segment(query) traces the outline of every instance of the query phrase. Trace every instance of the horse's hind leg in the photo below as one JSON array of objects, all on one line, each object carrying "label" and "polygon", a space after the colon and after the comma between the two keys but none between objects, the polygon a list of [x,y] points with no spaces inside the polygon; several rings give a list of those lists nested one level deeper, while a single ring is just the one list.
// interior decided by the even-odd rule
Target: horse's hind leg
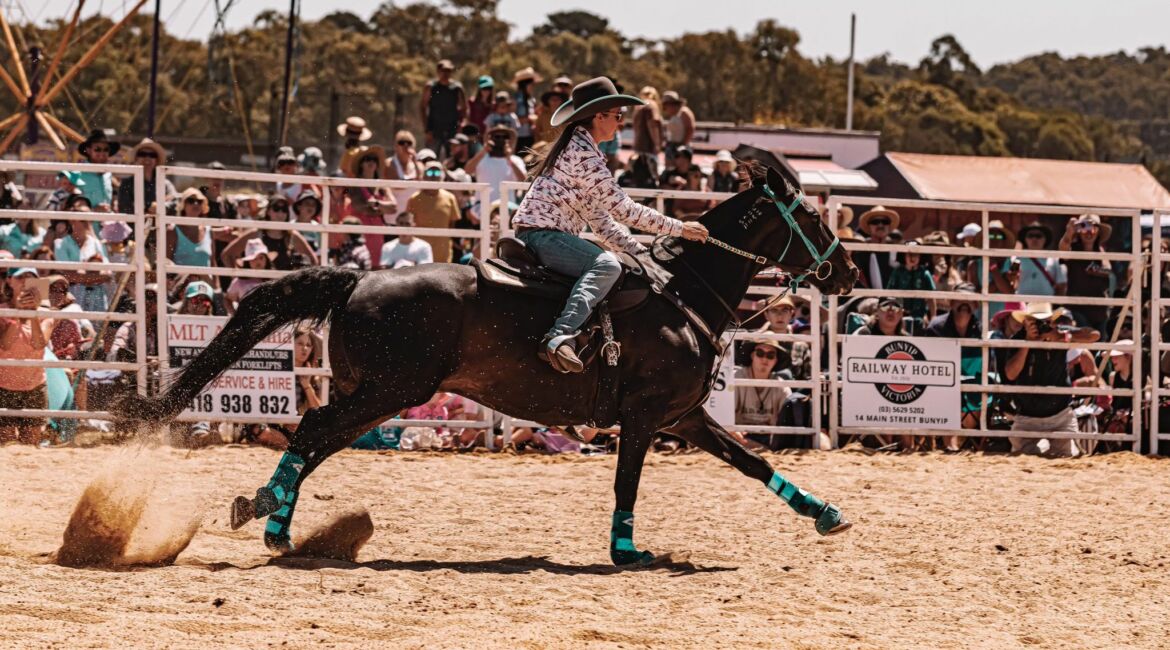
[{"label": "horse's hind leg", "polygon": [[394,394],[384,390],[368,391],[360,388],[353,394],[306,413],[296,431],[291,435],[289,447],[282,457],[270,481],[258,490],[255,498],[239,497],[233,502],[231,524],[234,530],[254,519],[268,516],[264,537],[265,544],[272,551],[285,551],[291,548],[290,533],[292,518],[300,492],[300,486],[308,475],[328,457],[347,447],[363,433],[413,403],[392,403],[388,397]]},{"label": "horse's hind leg", "polygon": [[774,470],[768,462],[757,454],[743,447],[717,422],[702,408],[697,408],[684,416],[673,428],[665,430],[722,459],[746,475],[762,482],[799,514],[815,519],[815,529],[823,536],[846,531],[852,524],[845,519],[838,508],[801,489]]}]

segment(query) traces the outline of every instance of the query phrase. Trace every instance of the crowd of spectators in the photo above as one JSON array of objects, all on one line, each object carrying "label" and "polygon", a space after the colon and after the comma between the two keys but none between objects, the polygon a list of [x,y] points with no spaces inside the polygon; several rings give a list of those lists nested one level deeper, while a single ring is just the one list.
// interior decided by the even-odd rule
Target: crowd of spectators
[{"label": "crowd of spectators", "polygon": [[[982,339],[1083,344],[1109,340],[1122,346],[1134,344],[1131,313],[1119,307],[1062,303],[1064,297],[1124,298],[1151,281],[1133,288],[1134,268],[1104,259],[1061,259],[1062,251],[1127,252],[1129,242],[1114,240],[1111,226],[1095,214],[1069,216],[1059,239],[1047,224],[1036,220],[1011,233],[999,218],[988,221],[990,249],[1005,252],[1001,258],[978,255],[983,233],[979,223],[969,223],[953,231],[937,230],[909,240],[901,234],[899,212],[878,205],[861,214],[855,231],[852,209],[841,207],[838,234],[846,243],[903,244],[902,251],[853,251],[852,256],[861,273],[858,287],[889,291],[889,296],[843,298],[837,315],[824,314],[820,342],[823,356],[829,344],[828,328],[836,327],[839,334]],[[966,429],[981,429],[981,404],[986,403],[988,428],[1045,433],[1130,433],[1133,397],[1075,396],[1068,394],[985,394],[964,391],[961,403],[961,426]],[[1094,352],[1072,345],[1068,349],[1025,346],[992,348],[987,355],[987,383],[1039,387],[1132,387],[1132,354],[1123,350]],[[1066,456],[1092,451],[1098,445],[1063,438],[1011,437],[1004,439],[873,435],[860,438],[863,444],[892,449],[918,450],[934,447],[956,452],[964,447]],[[737,387],[737,423],[742,425],[809,426],[808,413],[798,408],[808,391],[776,388]],[[783,343],[761,339],[740,344],[738,377],[794,379],[804,376],[805,357],[786,350]],[[761,332],[809,332],[808,318],[791,320],[793,300],[788,297],[767,309]],[[984,359],[980,346],[961,347],[960,373],[965,384],[981,383]],[[811,437],[740,435],[747,444],[776,447],[809,446]],[[964,293],[953,298],[898,297],[898,291]],[[1021,296],[1021,300],[986,300],[979,295],[985,293]],[[919,246],[951,249],[942,255],[916,252]],[[745,315],[763,306],[764,301],[745,301]],[[1142,310],[1148,310],[1149,290],[1144,291]],[[990,332],[980,330],[986,310]],[[985,291],[984,259],[988,265]]]},{"label": "crowd of spectators", "polygon": [[[281,148],[271,170],[299,178],[270,184],[264,194],[251,187],[226,187],[220,178],[199,179],[181,191],[155,171],[171,157],[163,144],[146,138],[129,150],[129,161],[144,170],[143,207],[149,216],[160,188],[170,215],[212,218],[215,224],[170,226],[161,240],[149,235],[142,243],[121,215],[135,211],[135,183],[108,173],[61,171],[52,192],[34,204],[6,176],[2,205],[99,215],[94,221],[14,219],[0,225],[0,253],[15,258],[85,262],[130,261],[138,245],[154,260],[156,240],[179,272],[168,274],[166,286],[147,283],[148,357],[157,356],[155,317],[159,299],[177,314],[229,315],[264,278],[219,276],[199,269],[290,270],[321,263],[366,270],[469,259],[477,250],[477,238],[441,236],[329,235],[280,229],[237,227],[237,219],[318,224],[324,220],[351,225],[478,229],[480,213],[473,193],[438,188],[332,187],[313,180],[330,172],[320,147]],[[958,291],[971,299],[877,298],[847,300],[838,314],[823,312],[821,332],[811,332],[810,309],[821,308],[789,295],[761,314],[760,334],[804,334],[821,338],[822,359],[814,359],[809,342],[755,338],[736,347],[737,378],[817,380],[827,360],[828,327],[838,327],[840,334],[982,338],[980,315],[986,309],[992,327],[986,338],[1089,342],[1110,337],[1118,314],[1105,306],[1059,305],[1061,296],[1125,295],[1131,272],[1102,260],[1061,259],[1061,251],[1110,251],[1112,228],[1095,215],[1074,216],[1059,237],[1039,220],[1011,233],[999,219],[989,222],[988,240],[994,249],[1051,251],[1051,255],[989,258],[985,282],[979,223],[903,238],[899,211],[878,206],[861,213],[854,231],[852,210],[842,207],[839,233],[844,241],[908,244],[900,253],[854,251],[862,287],[895,291]],[[344,148],[331,175],[370,180],[479,181],[491,184],[494,220],[502,200],[512,205],[519,197],[499,195],[498,183],[526,178],[529,158],[558,137],[549,118],[568,98],[574,81],[561,75],[548,83],[531,67],[516,71],[506,89],[489,75],[479,76],[471,97],[453,77],[453,63],[442,59],[422,92],[418,108],[424,132],[397,131],[387,148],[375,143],[380,132],[357,115],[336,126]],[[694,163],[695,116],[679,93],[644,86],[638,93],[647,103],[631,112],[632,157],[620,160],[621,134],[601,146],[622,186],[734,192],[740,183],[730,151],[718,151],[708,171]],[[7,358],[36,358],[46,353],[69,359],[135,360],[136,323],[58,318],[4,319],[0,324],[0,354]],[[107,271],[64,272],[41,281],[35,268],[10,269],[0,305],[24,308],[41,305],[60,311],[133,312],[133,277]],[[1006,347],[987,356],[991,382],[1044,386],[1131,386],[1129,356]],[[1123,400],[1090,400],[1092,417],[1068,395],[1019,397],[988,395],[988,425],[1037,431],[1122,430],[1133,404]],[[738,425],[808,427],[813,418],[809,390],[776,386],[736,388]],[[43,405],[44,369],[22,368],[0,380],[0,406]],[[112,162],[122,146],[105,130],[95,130],[76,148],[81,161],[100,164]],[[917,450],[934,443],[948,450],[996,443],[959,437],[876,439],[871,443]],[[737,435],[747,445],[777,448],[828,444],[808,435]],[[320,364],[320,332],[297,332],[297,365]],[[715,203],[706,199],[668,199],[666,212],[683,219],[695,219]],[[1011,449],[1072,455],[1079,449],[1066,441],[1011,440]],[[0,431],[0,439],[45,437],[42,420],[23,419]],[[520,443],[558,448],[570,445],[557,431],[517,431]],[[298,411],[322,402],[320,380],[298,376]],[[964,382],[979,382],[984,356],[972,345],[962,351]],[[439,431],[436,446],[461,447],[483,440],[470,430]],[[980,428],[980,393],[963,394],[963,428]],[[474,413],[474,405],[436,395],[426,413]],[[284,436],[275,428],[247,427],[240,436],[277,447]],[[979,300],[983,292],[1033,296],[1027,303]],[[87,382],[70,370],[76,404],[85,403]],[[944,255],[915,252],[916,246],[947,247],[955,252]],[[89,384],[108,381],[106,373],[91,371]],[[745,303],[745,314],[763,305]],[[39,421],[42,434],[29,431]]]}]

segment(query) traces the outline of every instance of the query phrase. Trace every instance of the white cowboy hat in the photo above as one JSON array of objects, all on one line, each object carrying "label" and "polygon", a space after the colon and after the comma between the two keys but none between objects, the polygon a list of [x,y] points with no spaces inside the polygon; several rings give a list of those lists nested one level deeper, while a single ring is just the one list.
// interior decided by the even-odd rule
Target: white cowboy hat
[{"label": "white cowboy hat", "polygon": [[257,238],[246,241],[245,254],[236,260],[236,265],[242,267],[260,255],[264,255],[268,256],[270,262],[274,262],[278,254],[270,251],[261,239]]}]

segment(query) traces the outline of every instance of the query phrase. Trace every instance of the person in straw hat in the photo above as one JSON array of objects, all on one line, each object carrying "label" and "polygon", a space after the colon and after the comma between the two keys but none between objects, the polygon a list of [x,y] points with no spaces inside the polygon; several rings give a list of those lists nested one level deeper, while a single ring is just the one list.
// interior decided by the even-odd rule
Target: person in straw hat
[{"label": "person in straw hat", "polygon": [[578,236],[588,226],[609,248],[634,254],[646,250],[619,223],[650,233],[661,233],[696,241],[705,241],[709,233],[700,222],[683,223],[633,201],[616,183],[597,144],[611,139],[622,124],[625,107],[643,105],[642,99],[618,93],[611,79],[598,77],[574,86],[570,99],[555,112],[550,124],[565,127],[563,133],[535,163],[534,181],[512,220],[518,236],[544,264],[556,271],[578,278],[559,317],[541,342],[538,354],[560,372],[582,372],[584,367],[576,352],[575,338],[597,304],[606,296],[620,275],[621,267],[616,255]]},{"label": "person in straw hat", "polygon": [[515,112],[519,122],[516,147],[518,152],[525,152],[531,149],[535,142],[535,128],[537,120],[536,100],[532,90],[533,85],[543,80],[535,70],[530,66],[517,71],[514,75],[513,84],[517,87],[514,96]]},{"label": "person in straw hat", "polygon": [[[853,253],[853,259],[861,273],[859,278],[868,288],[881,289],[885,287],[893,267],[893,254],[884,252],[868,252],[861,251]],[[901,219],[897,212],[879,205],[863,213],[859,220],[859,229],[869,238],[867,243],[884,244],[892,231],[898,228]]]},{"label": "person in straw hat", "polygon": [[344,151],[338,164],[343,173],[347,174],[347,170],[352,166],[352,158],[360,153],[362,149],[362,143],[372,139],[373,131],[368,127],[365,119],[358,116],[350,116],[335,128],[344,139],[343,147]]},{"label": "person in straw hat", "polygon": [[[376,226],[394,225],[394,215],[399,211],[399,206],[389,189],[382,187],[346,187],[345,192],[349,213],[359,218],[363,225]],[[385,163],[386,155],[384,149],[377,145],[364,147],[352,158],[350,168],[345,171],[353,178],[374,180],[385,179],[387,175]],[[381,251],[386,236],[380,234],[365,234],[365,242],[370,251]],[[379,267],[375,258],[375,269]]]},{"label": "person in straw hat", "polygon": [[[1112,278],[1112,269],[1109,259],[1070,259],[1065,261],[1067,269],[1067,295],[1075,296],[1108,297]],[[1111,237],[1112,227],[1095,214],[1085,214],[1070,220],[1057,248],[1064,251],[1106,252],[1105,244]],[[1078,324],[1104,331],[1109,320],[1109,306],[1076,305],[1070,308]]]},{"label": "person in straw hat", "polygon": [[[143,202],[147,213],[153,213],[156,198],[157,166],[167,163],[167,152],[160,144],[149,138],[145,138],[132,149],[132,164],[143,166],[144,186]],[[117,206],[119,211],[125,214],[132,214],[135,208],[134,203],[135,199],[133,177],[126,177],[121,180],[118,190]],[[170,200],[179,193],[168,178],[164,188],[164,198]],[[95,204],[95,211],[104,211],[100,204]]]},{"label": "person in straw hat", "polygon": [[[1071,380],[1067,363],[1067,349],[1015,348],[1000,348],[995,352],[1004,383],[1021,386],[1071,387]],[[1012,431],[1078,433],[1077,419],[1070,405],[1073,396],[1066,394],[1021,394],[1013,397],[1017,411],[1012,427]],[[1058,326],[1055,321],[1065,313],[1064,309],[1056,308],[1050,303],[1033,302],[1024,309],[1011,311],[1010,318],[1021,325],[1011,340],[1035,342],[1094,343],[1101,337],[1095,329]],[[1022,438],[1009,438],[1012,452],[1070,457],[1079,454],[1074,440]]]}]

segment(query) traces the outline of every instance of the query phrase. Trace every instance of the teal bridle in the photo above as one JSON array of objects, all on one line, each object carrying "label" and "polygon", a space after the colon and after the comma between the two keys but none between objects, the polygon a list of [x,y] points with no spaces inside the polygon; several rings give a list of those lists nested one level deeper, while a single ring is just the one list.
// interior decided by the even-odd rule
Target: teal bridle
[{"label": "teal bridle", "polygon": [[832,274],[833,268],[829,258],[840,245],[840,239],[835,234],[831,243],[824,252],[820,252],[817,247],[799,227],[793,213],[804,201],[804,194],[798,190],[792,202],[786,205],[780,200],[768,185],[764,184],[762,188],[764,195],[773,202],[790,229],[788,241],[778,257],[773,258],[744,251],[712,237],[708,237],[705,242],[754,261],[761,266],[771,265],[780,266],[780,261],[785,258],[793,242],[794,236],[798,236],[813,260],[800,274],[792,276],[788,284],[789,291],[794,292],[800,283],[810,275],[819,280],[826,280]]}]

